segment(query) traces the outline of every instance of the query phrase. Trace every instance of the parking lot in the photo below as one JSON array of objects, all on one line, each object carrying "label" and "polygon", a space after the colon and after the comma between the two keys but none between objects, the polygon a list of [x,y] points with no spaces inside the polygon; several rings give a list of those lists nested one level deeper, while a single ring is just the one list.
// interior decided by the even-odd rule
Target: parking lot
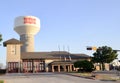
[{"label": "parking lot", "polygon": [[102,81],[98,80],[88,79],[77,77],[72,76],[63,74],[49,73],[39,73],[37,74],[8,74],[1,76],[0,75],[0,80],[5,80],[5,83],[115,83],[117,82],[106,81]]}]

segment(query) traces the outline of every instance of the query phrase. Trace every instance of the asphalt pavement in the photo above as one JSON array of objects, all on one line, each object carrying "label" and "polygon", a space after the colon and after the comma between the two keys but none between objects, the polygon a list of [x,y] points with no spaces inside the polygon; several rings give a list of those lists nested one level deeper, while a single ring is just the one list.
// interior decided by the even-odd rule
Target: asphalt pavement
[{"label": "asphalt pavement", "polygon": [[115,83],[117,82],[109,81],[102,81],[98,80],[88,79],[77,77],[63,74],[55,73],[41,73],[33,74],[27,73],[25,74],[21,73],[18,73],[14,74],[8,74],[0,76],[0,80],[5,80],[5,83]]}]

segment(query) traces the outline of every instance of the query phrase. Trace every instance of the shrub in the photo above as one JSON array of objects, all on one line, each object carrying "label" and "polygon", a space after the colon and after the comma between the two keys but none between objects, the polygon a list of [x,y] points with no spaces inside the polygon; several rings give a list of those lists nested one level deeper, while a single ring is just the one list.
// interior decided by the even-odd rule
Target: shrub
[{"label": "shrub", "polygon": [[0,74],[5,74],[6,73],[6,69],[0,69]]},{"label": "shrub", "polygon": [[80,69],[77,71],[79,72],[92,72],[94,70],[94,66],[92,62],[85,60],[81,61],[76,61],[74,64],[75,67]]}]

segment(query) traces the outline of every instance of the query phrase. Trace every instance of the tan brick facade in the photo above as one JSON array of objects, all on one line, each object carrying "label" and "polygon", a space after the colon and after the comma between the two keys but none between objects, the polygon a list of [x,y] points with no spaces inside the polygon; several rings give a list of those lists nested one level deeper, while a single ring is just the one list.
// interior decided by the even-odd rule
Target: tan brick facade
[{"label": "tan brick facade", "polygon": [[12,44],[8,44],[7,47],[7,60],[6,58],[7,62],[20,62],[21,58],[20,55],[21,57],[20,47],[22,46],[18,44],[19,45],[15,44],[16,45]]}]

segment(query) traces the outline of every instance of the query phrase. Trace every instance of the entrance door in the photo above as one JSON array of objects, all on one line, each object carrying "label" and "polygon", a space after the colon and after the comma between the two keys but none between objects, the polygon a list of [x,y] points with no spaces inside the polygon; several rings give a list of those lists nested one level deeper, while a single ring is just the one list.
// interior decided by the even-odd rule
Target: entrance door
[{"label": "entrance door", "polygon": [[37,59],[33,60],[33,71],[36,72],[44,72],[45,70],[45,61],[40,59]]},{"label": "entrance door", "polygon": [[17,62],[8,62],[8,73],[18,73],[19,63]]},{"label": "entrance door", "polygon": [[45,61],[40,59],[28,60],[30,59],[26,60],[23,60],[23,72],[27,72],[31,73],[35,72],[34,73],[38,72],[42,72],[45,71]]},{"label": "entrance door", "polygon": [[28,60],[30,59],[26,60],[23,60],[23,64],[22,62],[23,66],[23,72],[26,73],[32,73],[33,71],[33,60]]}]

